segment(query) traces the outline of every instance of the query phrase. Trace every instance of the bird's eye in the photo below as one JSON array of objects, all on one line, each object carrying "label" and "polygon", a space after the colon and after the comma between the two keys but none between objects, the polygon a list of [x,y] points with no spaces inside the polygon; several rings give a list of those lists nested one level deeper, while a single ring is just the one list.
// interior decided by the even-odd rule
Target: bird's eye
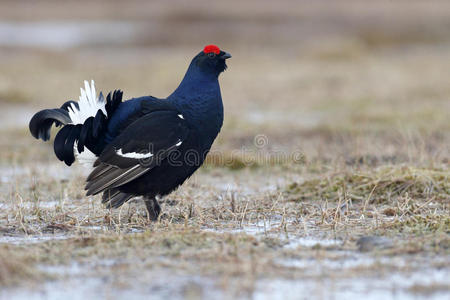
[{"label": "bird's eye", "polygon": [[211,58],[215,57],[216,54],[214,52],[210,52],[209,51],[208,56]]}]

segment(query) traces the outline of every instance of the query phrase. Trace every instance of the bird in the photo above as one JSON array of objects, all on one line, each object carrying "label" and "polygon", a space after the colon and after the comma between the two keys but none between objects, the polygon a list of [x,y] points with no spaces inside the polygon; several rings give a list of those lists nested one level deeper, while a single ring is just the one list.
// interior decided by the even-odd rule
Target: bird
[{"label": "bird", "polygon": [[131,199],[142,196],[150,219],[156,222],[162,211],[157,199],[172,192],[185,182],[203,163],[222,127],[224,118],[223,104],[219,82],[219,75],[227,69],[226,60],[232,56],[215,45],[207,45],[192,59],[182,80],[174,91],[166,98],[159,98],[152,96],[144,96],[122,101],[123,93],[120,89],[108,93],[106,98],[101,91],[97,97],[94,81],[85,81],[78,101],[69,100],[59,108],[42,110],[33,115],[29,123],[29,128],[33,138],[49,141],[52,125],[60,128],[56,135],[53,143],[54,153],[59,160],[70,167],[76,160],[92,168],[85,184],[86,197],[102,193],[102,202],[109,208],[118,208]]}]

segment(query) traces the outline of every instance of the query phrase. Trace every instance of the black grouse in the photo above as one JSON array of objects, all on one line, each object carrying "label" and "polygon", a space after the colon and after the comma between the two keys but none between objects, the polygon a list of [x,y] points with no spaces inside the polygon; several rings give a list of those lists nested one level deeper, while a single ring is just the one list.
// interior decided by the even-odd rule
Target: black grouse
[{"label": "black grouse", "polygon": [[90,162],[93,169],[87,179],[86,189],[88,195],[103,193],[102,201],[110,208],[116,208],[135,196],[143,196],[150,218],[156,221],[161,210],[156,197],[166,195],[173,191],[195,172],[202,164],[223,124],[223,106],[218,78],[219,74],[227,68],[225,60],[232,56],[213,45],[208,45],[193,58],[182,81],[172,94],[165,99],[159,99],[152,96],[145,96],[122,102],[122,91],[116,90],[105,98],[101,92],[97,98],[93,80],[90,84],[85,81],[85,90],[81,89],[80,101],[67,101],[58,109],[45,109],[35,114],[30,121],[29,128],[34,137],[45,141],[49,140],[51,125],[62,126],[54,139],[54,151],[58,159],[65,162],[69,166],[77,159],[83,163]]}]

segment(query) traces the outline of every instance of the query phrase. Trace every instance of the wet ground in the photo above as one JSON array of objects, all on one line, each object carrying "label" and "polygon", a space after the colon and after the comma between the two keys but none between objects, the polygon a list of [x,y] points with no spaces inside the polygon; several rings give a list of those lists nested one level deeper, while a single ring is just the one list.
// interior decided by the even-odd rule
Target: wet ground
[{"label": "wet ground", "polygon": [[[342,229],[350,225],[338,225],[336,229],[318,224],[318,219],[296,214],[289,205],[284,204],[282,209],[276,207],[287,184],[295,178],[295,174],[279,176],[277,184],[260,170],[234,172],[214,170],[214,177],[209,170],[203,170],[190,181],[185,188],[171,196],[171,200],[163,201],[163,209],[167,212],[160,225],[147,227],[142,204],[136,201],[120,212],[115,221],[136,218],[140,219],[141,224],[135,220],[128,224],[116,225],[105,223],[105,218],[112,215],[101,207],[97,200],[72,199],[73,187],[64,188],[62,197],[35,200],[3,201],[0,208],[9,216],[2,223],[0,246],[17,247],[26,251],[40,251],[49,247],[63,247],[60,243],[70,244],[75,241],[111,235],[116,239],[126,236],[131,239],[148,234],[157,234],[158,228],[175,233],[187,222],[196,235],[212,235],[227,247],[230,239],[249,239],[242,247],[262,247],[267,250],[252,259],[262,260],[263,267],[256,265],[255,270],[246,270],[243,275],[236,263],[231,263],[232,272],[222,270],[214,276],[209,275],[208,266],[212,263],[210,255],[223,256],[222,250],[190,244],[178,254],[162,252],[154,256],[134,257],[133,252],[146,250],[132,249],[132,253],[122,252],[120,248],[107,254],[74,254],[73,259],[67,258],[61,263],[38,258],[33,270],[46,280],[32,280],[28,287],[9,287],[1,290],[1,299],[80,299],[94,297],[121,299],[125,297],[159,299],[167,297],[185,299],[228,299],[232,297],[238,299],[311,299],[311,294],[318,299],[353,299],[363,297],[371,299],[443,299],[447,296],[450,274],[449,256],[414,250],[410,253],[404,253],[405,237],[351,234],[352,228]],[[80,166],[69,172],[63,165],[52,164],[45,167],[37,165],[31,170],[27,168],[2,168],[3,184],[13,182],[22,189],[28,185],[23,179],[33,178],[38,173],[47,181],[68,183],[65,174],[77,177],[86,173]],[[201,258],[202,252],[207,256],[206,265],[197,269],[195,261]],[[261,211],[250,201],[270,197],[270,201],[265,200]],[[23,214],[24,229],[14,224],[18,214]],[[178,201],[183,197],[197,199],[184,205]],[[266,274],[258,268],[270,270]],[[182,251],[189,253],[186,259]],[[58,214],[67,216],[61,219]],[[238,246],[236,260],[240,251]],[[217,210],[223,210],[223,216]]]},{"label": "wet ground", "polygon": [[[130,0],[125,3],[98,1],[70,1],[56,6],[53,1],[23,2],[5,0],[0,5],[0,216],[0,299],[141,299],[448,299],[450,294],[450,225],[449,144],[450,79],[449,5],[442,1],[431,4],[420,1],[335,2],[249,1],[220,2],[202,1],[178,2]],[[85,197],[83,189],[85,176],[90,172],[79,165],[68,168],[54,158],[52,144],[35,141],[27,130],[28,119],[39,109],[57,107],[67,100],[78,98],[80,84],[86,79],[94,79],[99,90],[123,89],[125,98],[151,94],[160,97],[168,95],[180,81],[191,57],[209,43],[217,43],[233,55],[228,69],[220,78],[225,109],[225,124],[204,166],[176,192],[161,200],[163,213],[159,222],[150,222],[139,198],[117,210],[106,210],[98,197]]]}]

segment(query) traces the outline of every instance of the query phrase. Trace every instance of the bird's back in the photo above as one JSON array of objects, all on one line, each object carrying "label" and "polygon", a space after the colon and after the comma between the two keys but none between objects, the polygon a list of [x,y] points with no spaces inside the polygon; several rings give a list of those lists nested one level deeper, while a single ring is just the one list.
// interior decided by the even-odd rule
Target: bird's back
[{"label": "bird's back", "polygon": [[122,102],[118,107],[112,116],[110,116],[104,138],[105,143],[107,144],[111,143],[116,136],[124,129],[130,124],[138,118],[142,116],[141,106],[143,101],[153,101],[158,99],[151,96],[142,96],[144,97],[135,98]]}]

